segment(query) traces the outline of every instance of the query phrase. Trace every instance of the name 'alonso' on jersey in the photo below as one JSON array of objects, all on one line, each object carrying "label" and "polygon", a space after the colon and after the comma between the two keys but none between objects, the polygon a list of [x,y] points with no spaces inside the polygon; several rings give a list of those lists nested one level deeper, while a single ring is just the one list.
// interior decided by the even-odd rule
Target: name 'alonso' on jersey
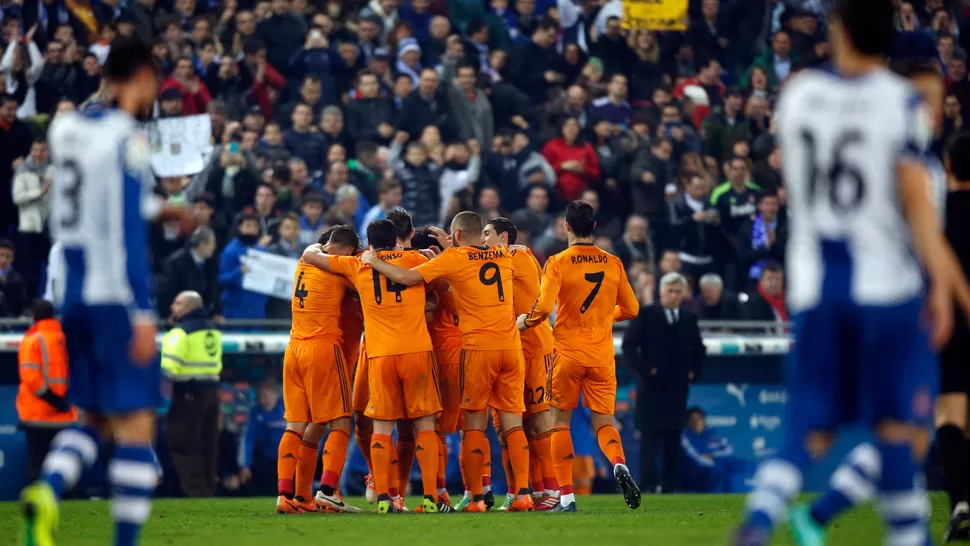
[{"label": "name 'alonso' on jersey", "polygon": [[911,236],[899,202],[896,168],[900,161],[919,159],[933,137],[930,113],[908,81],[881,67],[862,77],[850,79],[814,69],[800,74],[785,86],[775,115],[791,221],[787,255],[788,301],[795,312],[816,306],[820,302],[825,272],[823,249],[828,241],[845,245],[853,272],[848,291],[853,302],[862,305],[893,305],[919,296],[925,288],[920,266],[911,248]]}]

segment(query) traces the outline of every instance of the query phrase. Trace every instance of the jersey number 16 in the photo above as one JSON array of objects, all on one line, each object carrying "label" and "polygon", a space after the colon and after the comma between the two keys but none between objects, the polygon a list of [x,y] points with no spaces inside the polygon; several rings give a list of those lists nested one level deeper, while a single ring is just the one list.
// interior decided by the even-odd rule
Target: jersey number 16
[{"label": "jersey number 16", "polygon": [[[866,185],[861,169],[845,160],[844,153],[847,148],[860,145],[864,139],[859,131],[850,130],[839,134],[831,151],[827,156],[833,158],[827,170],[823,172],[819,165],[818,147],[815,135],[806,128],[801,131],[802,143],[806,150],[808,169],[808,204],[814,206],[820,190],[826,192],[830,206],[835,213],[846,213],[855,209],[861,204],[866,192]],[[827,183],[827,187],[821,186]]]}]

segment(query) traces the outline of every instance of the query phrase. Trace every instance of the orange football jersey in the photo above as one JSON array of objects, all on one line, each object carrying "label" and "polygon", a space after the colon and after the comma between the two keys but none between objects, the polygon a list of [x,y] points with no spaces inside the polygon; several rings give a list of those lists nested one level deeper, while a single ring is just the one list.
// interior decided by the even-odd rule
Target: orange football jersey
[{"label": "orange football jersey", "polygon": [[557,353],[582,365],[591,367],[610,366],[614,365],[613,322],[627,320],[636,316],[639,310],[639,305],[620,259],[589,243],[578,243],[549,258],[546,264],[539,295],[527,323],[529,327],[547,319],[558,299],[558,307],[554,330],[555,346]]},{"label": "orange football jersey", "polygon": [[429,331],[435,349],[457,349],[461,347],[461,336],[459,328],[459,321],[454,294],[450,288],[446,291],[440,290],[435,292],[439,301],[431,320],[428,324]]},{"label": "orange football jersey", "polygon": [[[515,317],[530,313],[539,294],[542,269],[538,261],[529,250],[509,250],[512,257],[514,270],[513,275],[513,305]],[[546,321],[520,333],[523,352],[526,360],[552,351],[554,347],[553,334],[552,329]]]},{"label": "orange football jersey", "polygon": [[478,350],[502,350],[517,349],[521,348],[519,333],[515,323],[513,303],[512,261],[509,250],[502,247],[476,247],[448,248],[432,260],[415,268],[428,284],[438,278],[448,279],[454,290],[458,311],[462,348]]},{"label": "orange football jersey", "polygon": [[291,302],[292,318],[291,339],[321,339],[338,345],[342,343],[342,333],[339,321],[348,283],[343,277],[320,269],[306,263],[301,259],[298,264],[295,275],[294,290]]},{"label": "orange football jersey", "polygon": [[[364,319],[364,327],[367,333],[367,358],[433,351],[425,317],[425,287],[419,284],[409,287],[394,282],[379,273],[356,257],[345,257],[331,256],[329,262],[331,271],[350,279],[356,288],[360,298]],[[411,268],[428,261],[419,251],[378,251],[380,259],[404,268]]]}]

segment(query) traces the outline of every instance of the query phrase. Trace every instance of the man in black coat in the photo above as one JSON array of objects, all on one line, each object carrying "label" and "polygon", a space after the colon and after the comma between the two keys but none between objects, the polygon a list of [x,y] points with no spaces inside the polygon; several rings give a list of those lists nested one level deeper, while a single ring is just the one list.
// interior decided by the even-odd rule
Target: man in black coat
[{"label": "man in black coat", "polygon": [[444,90],[440,89],[438,73],[433,69],[425,68],[420,75],[418,87],[405,99],[399,112],[398,129],[407,132],[411,140],[419,140],[424,129],[430,125],[438,126],[443,141],[447,142],[457,137],[457,129],[452,108]]},{"label": "man in black coat", "polygon": [[33,139],[29,126],[17,119],[16,114],[19,104],[13,95],[5,94],[0,99],[0,237],[11,231],[15,232],[19,217],[18,210],[11,197],[13,176],[15,170],[14,161],[22,162],[29,153]]},{"label": "man in black coat", "polygon": [[214,232],[209,227],[197,227],[185,247],[175,252],[164,261],[158,281],[158,305],[161,313],[167,312],[178,294],[187,291],[198,292],[202,297],[207,314],[218,321],[222,319],[222,304],[218,283],[218,271],[219,261],[218,256],[213,259],[217,246]]},{"label": "man in black coat", "polygon": [[[665,275],[661,280],[661,303],[642,308],[623,338],[623,353],[640,378],[637,393],[637,408],[641,434],[641,481],[646,484],[645,490],[656,489],[664,493],[672,493],[677,485],[681,452],[680,439],[686,413],[689,385],[700,375],[706,353],[695,314],[680,307],[688,285],[681,274],[673,272]],[[657,457],[662,447],[663,471],[658,481],[656,467]]]}]

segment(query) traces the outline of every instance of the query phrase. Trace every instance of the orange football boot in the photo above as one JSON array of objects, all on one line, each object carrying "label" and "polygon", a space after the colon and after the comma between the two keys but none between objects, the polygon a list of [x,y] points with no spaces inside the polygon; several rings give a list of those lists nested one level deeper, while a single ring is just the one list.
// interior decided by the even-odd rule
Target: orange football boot
[{"label": "orange football boot", "polygon": [[463,510],[463,512],[474,513],[484,513],[488,511],[486,507],[484,501],[473,501],[466,506]]},{"label": "orange football boot", "polygon": [[525,512],[534,511],[535,505],[531,494],[527,494],[519,497],[519,499],[514,501],[507,510],[507,512]]}]

